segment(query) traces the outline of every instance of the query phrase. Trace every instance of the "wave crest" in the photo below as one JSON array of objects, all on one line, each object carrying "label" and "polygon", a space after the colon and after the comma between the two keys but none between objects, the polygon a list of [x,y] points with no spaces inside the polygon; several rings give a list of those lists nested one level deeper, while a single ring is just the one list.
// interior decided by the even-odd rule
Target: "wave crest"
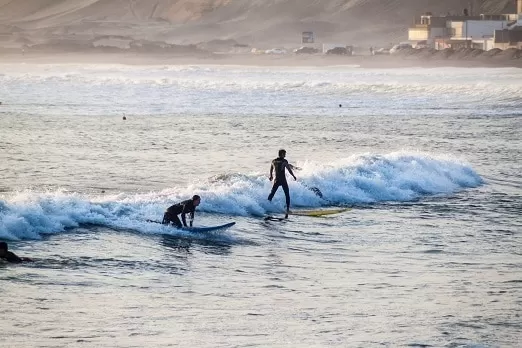
[{"label": "wave crest", "polygon": [[[14,193],[0,201],[0,239],[40,239],[42,235],[57,233],[86,224],[93,224],[118,228],[128,228],[144,233],[165,233],[168,227],[146,223],[147,219],[160,220],[166,207],[195,193],[202,195],[202,203],[197,210],[204,213],[197,219],[215,219],[214,214],[241,216],[261,216],[266,213],[280,211],[284,208],[284,196],[282,192],[277,193],[272,203],[266,201],[271,185],[265,175],[259,174],[230,173],[210,178],[204,182],[197,183],[184,188],[174,188],[143,194],[123,194],[91,197],[65,192],[49,192],[45,193],[31,192]],[[298,181],[289,180],[293,207],[313,207],[370,203],[392,201],[412,201],[428,195],[449,194],[481,185],[483,181],[470,165],[454,157],[405,152],[384,155],[376,154],[356,155],[330,163],[305,162],[297,164],[303,168],[298,172]],[[314,187],[322,191],[323,199],[313,192]]]}]

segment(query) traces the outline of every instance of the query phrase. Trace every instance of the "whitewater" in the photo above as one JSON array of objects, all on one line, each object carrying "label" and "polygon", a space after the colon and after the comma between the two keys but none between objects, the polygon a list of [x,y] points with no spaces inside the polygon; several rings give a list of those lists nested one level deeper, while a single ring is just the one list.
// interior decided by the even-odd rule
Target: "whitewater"
[{"label": "whitewater", "polygon": [[[0,71],[0,237],[17,255],[31,257],[35,262],[13,265],[0,262],[1,336],[8,338],[7,347],[91,346],[298,347],[396,347],[516,347],[520,345],[522,282],[522,177],[520,173],[522,158],[522,72],[518,69],[459,69],[455,68],[363,69],[356,66],[305,67],[76,65],[70,64],[1,64]],[[293,210],[350,207],[348,212],[323,218],[292,216],[286,221],[264,221],[266,215],[280,216],[285,209],[282,189],[268,203],[270,162],[281,148],[286,149],[288,161],[299,168],[289,182]],[[166,207],[197,194],[202,197],[194,225],[207,226],[235,221],[233,228],[208,234],[192,233],[148,222],[161,219]],[[311,188],[321,189],[321,198]]]}]

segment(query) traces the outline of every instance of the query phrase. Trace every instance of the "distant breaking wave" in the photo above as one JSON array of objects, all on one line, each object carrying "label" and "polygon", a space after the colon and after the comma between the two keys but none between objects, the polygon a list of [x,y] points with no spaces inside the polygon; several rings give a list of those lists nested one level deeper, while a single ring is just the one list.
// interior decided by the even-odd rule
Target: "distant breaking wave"
[{"label": "distant breaking wave", "polygon": [[[9,195],[0,200],[0,239],[38,239],[47,234],[55,234],[85,224],[92,224],[117,228],[126,228],[145,233],[167,233],[168,227],[147,223],[147,219],[160,220],[164,210],[168,205],[197,193],[203,197],[199,212],[209,213],[198,217],[198,221],[213,220],[212,216],[261,216],[267,213],[283,211],[284,196],[280,191],[270,204],[266,198],[271,186],[265,175],[233,173],[210,178],[205,182],[195,184],[182,188],[171,188],[163,191],[144,194],[128,194],[93,196],[89,197],[73,193],[59,192],[22,192]],[[330,163],[307,162],[299,164],[302,168],[298,175],[299,181],[289,180],[293,207],[313,207],[387,202],[398,201],[408,202],[427,196],[452,193],[482,185],[484,181],[470,166],[453,157],[401,152],[384,155],[368,154],[349,157]],[[319,188],[323,195],[323,200],[311,191],[312,186]]]},{"label": "distant breaking wave", "polygon": [[489,69],[488,73],[492,77],[487,79],[468,81],[471,76],[476,80],[476,68],[469,72],[456,68],[430,69],[389,69],[371,70],[352,67],[295,68],[289,67],[236,67],[175,66],[155,67],[133,67],[101,65],[83,67],[62,65],[37,65],[29,66],[14,65],[0,70],[0,80],[3,84],[42,83],[48,87],[48,83],[108,86],[117,85],[146,85],[178,88],[232,91],[241,90],[254,90],[323,89],[347,92],[406,93],[426,93],[431,94],[443,91],[452,91],[457,93],[478,94],[482,91],[491,91],[491,87],[498,93],[518,95],[522,94],[522,85],[519,74],[512,74],[510,68]]},{"label": "distant breaking wave", "polygon": [[[0,65],[0,84],[4,89],[2,112],[39,113],[37,114],[104,115],[127,113],[143,115],[168,114],[175,110],[183,114],[200,112],[210,107],[220,113],[249,115],[254,109],[257,114],[279,113],[281,109],[289,110],[295,103],[296,97],[313,114],[315,109],[336,106],[341,102],[345,108],[371,107],[376,104],[379,113],[402,114],[405,109],[430,115],[436,114],[423,108],[427,105],[439,105],[450,114],[457,108],[462,109],[497,103],[504,107],[521,108],[522,76],[519,69],[459,69],[449,68],[427,69],[362,69],[351,67],[324,67],[320,68],[188,66],[58,65],[19,65]],[[480,110],[487,115],[498,115],[506,112],[489,107]],[[29,88],[37,93],[28,102],[27,95],[15,91],[23,91]],[[183,95],[183,98],[168,98],[173,95]],[[78,105],[78,100],[84,100],[84,104]],[[52,94],[43,92],[54,90]]]}]

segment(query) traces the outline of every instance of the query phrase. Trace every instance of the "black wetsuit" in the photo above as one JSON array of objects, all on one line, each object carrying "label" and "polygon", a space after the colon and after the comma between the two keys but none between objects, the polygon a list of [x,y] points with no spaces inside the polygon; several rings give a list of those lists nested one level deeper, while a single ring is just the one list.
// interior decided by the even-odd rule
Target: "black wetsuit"
[{"label": "black wetsuit", "polygon": [[286,205],[288,210],[290,207],[290,200],[289,187],[286,179],[285,170],[289,165],[287,160],[283,158],[278,157],[272,161],[272,167],[274,170],[275,177],[272,189],[268,197],[268,200],[271,201],[280,185],[282,186],[286,199]]},{"label": "black wetsuit", "polygon": [[[164,215],[162,223],[167,224],[171,223],[171,222],[179,228],[183,227],[183,226],[187,227],[186,218],[185,216],[188,212],[192,221],[194,218],[195,210],[194,201],[191,199],[189,199],[176,204],[169,207],[166,211]],[[178,217],[181,213],[182,223]]]},{"label": "black wetsuit", "polygon": [[9,251],[7,251],[6,255],[1,257],[0,256],[0,260],[3,260],[12,263],[18,263],[23,262],[23,259],[19,257],[15,254]]}]

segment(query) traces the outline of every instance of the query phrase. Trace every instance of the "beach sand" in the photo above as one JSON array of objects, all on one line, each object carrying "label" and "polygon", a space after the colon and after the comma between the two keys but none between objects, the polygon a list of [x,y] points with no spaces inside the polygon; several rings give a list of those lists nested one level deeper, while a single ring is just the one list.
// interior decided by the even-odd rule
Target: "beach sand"
[{"label": "beach sand", "polygon": [[263,66],[356,66],[364,68],[397,68],[420,67],[428,68],[441,67],[475,68],[482,67],[496,68],[501,67],[511,67],[522,68],[522,59],[510,59],[506,57],[481,57],[457,59],[429,58],[414,56],[390,55],[379,55],[375,56],[365,55],[343,56],[311,55],[297,55],[293,54],[279,55],[229,54],[202,53],[198,54],[152,54],[129,52],[97,53],[85,52],[63,52],[27,53],[23,54],[18,53],[5,53],[0,56],[0,63],[53,64],[114,64],[137,65],[230,65]]}]

